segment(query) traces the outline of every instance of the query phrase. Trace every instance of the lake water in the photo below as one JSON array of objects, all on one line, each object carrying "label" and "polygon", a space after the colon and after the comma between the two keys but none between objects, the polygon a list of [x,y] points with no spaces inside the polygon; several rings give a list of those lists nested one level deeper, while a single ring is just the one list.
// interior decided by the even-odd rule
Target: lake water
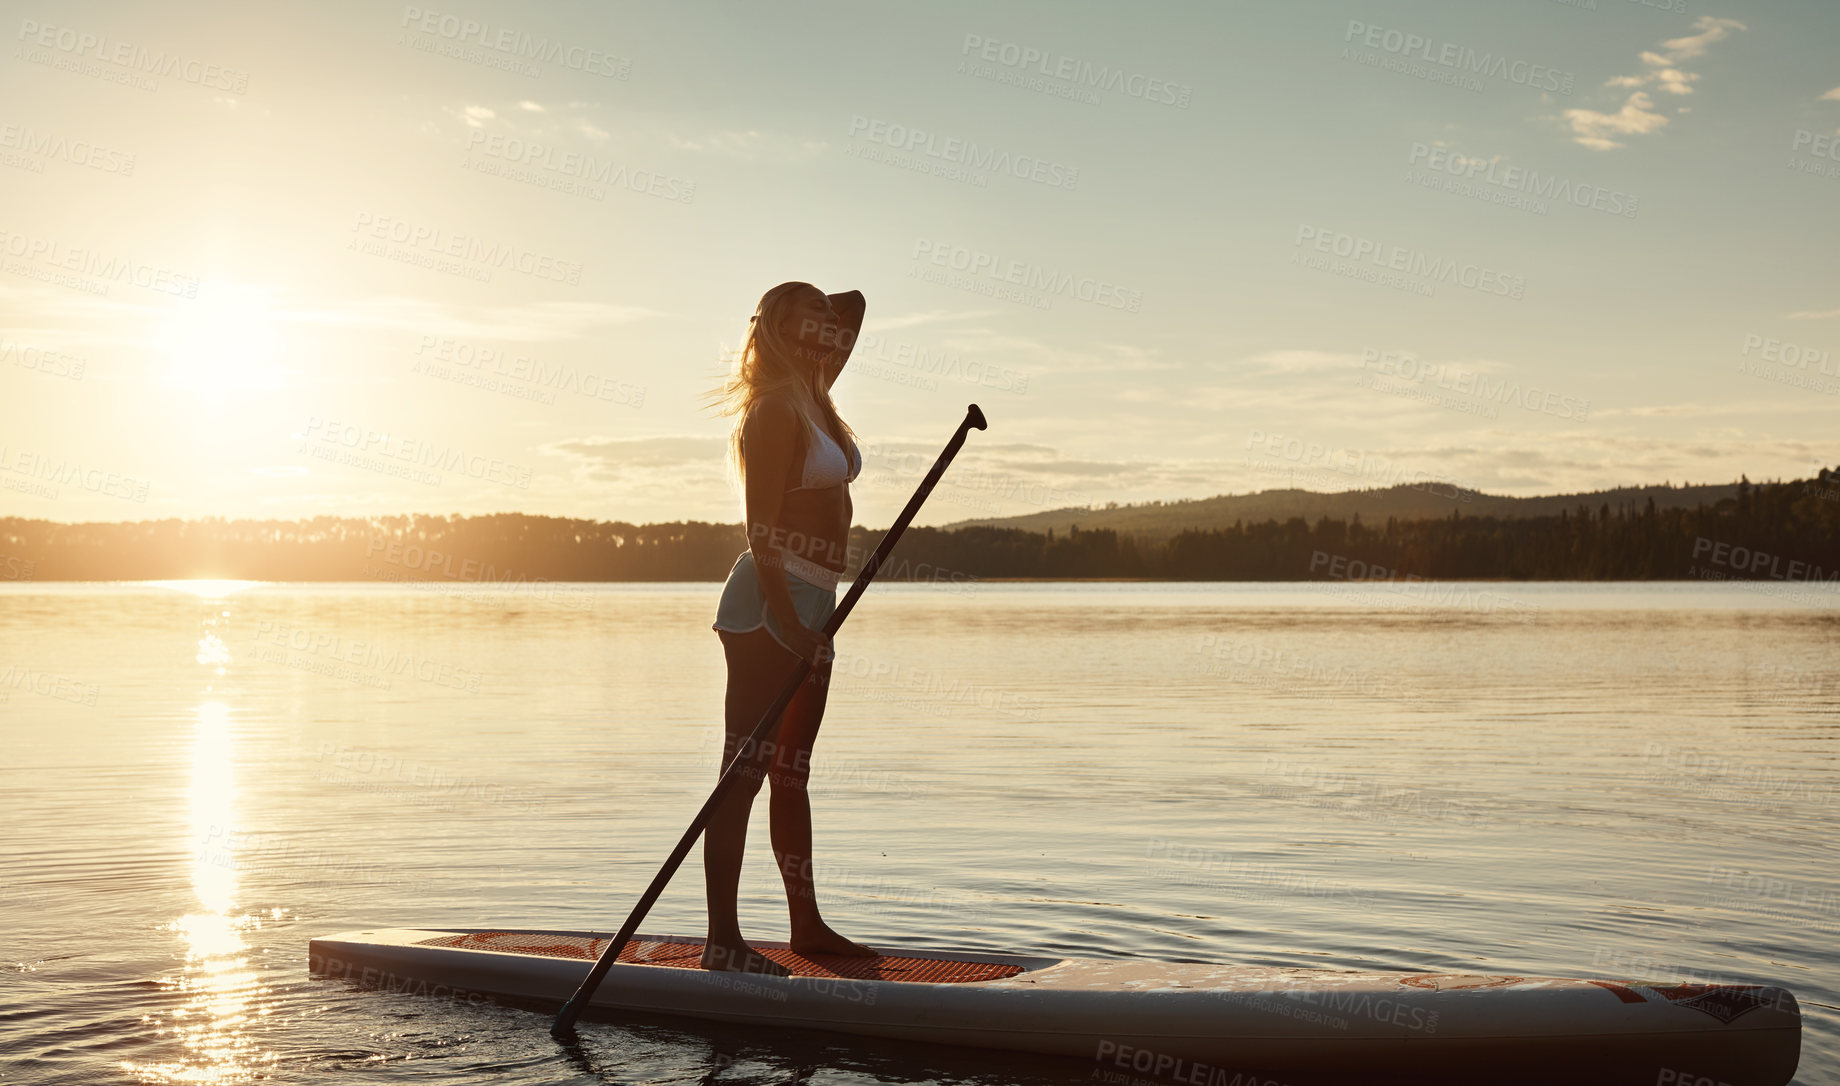
[{"label": "lake water", "polygon": [[[1840,1081],[1840,597],[1782,584],[1470,585],[988,584],[873,587],[847,624],[814,774],[820,896],[834,927],[865,942],[1075,955],[1350,968],[1783,983],[1806,1014],[1801,1083]],[[307,975],[309,937],[382,924],[608,929],[620,922],[714,782],[723,685],[723,655],[709,627],[720,585],[592,585],[445,592],[377,585],[13,585],[0,587],[0,715],[5,737],[0,1080],[7,1083],[202,1082],[1087,1082],[1092,1065],[673,1023],[588,1023],[573,1057],[547,1038],[548,1016],[527,1010],[385,994]],[[741,889],[744,930],[759,939],[785,937],[784,905],[760,803]],[[644,926],[651,932],[702,932],[701,869],[694,856]]]}]

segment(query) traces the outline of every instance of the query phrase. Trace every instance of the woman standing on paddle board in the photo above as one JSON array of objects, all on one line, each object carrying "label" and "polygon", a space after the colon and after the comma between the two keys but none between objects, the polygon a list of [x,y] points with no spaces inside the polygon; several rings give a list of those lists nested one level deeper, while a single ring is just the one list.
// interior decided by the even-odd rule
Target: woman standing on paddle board
[{"label": "woman standing on paddle board", "polygon": [[725,764],[772,703],[801,658],[814,661],[810,676],[787,706],[774,741],[755,753],[753,769],[726,798],[708,822],[704,840],[708,919],[704,968],[785,975],[788,970],[748,947],[738,927],[737,895],[748,817],[763,774],[770,782],[771,842],[787,893],[792,947],[796,952],[872,956],[876,953],[836,933],[820,916],[813,885],[811,809],[807,789],[812,750],[823,714],[831,669],[829,639],[821,630],[835,608],[839,574],[845,569],[852,508],[848,488],[863,464],[850,429],[839,416],[829,392],[849,355],[866,309],[860,291],[828,296],[807,282],[787,282],[770,289],[759,302],[733,372],[717,394],[724,413],[738,416],[730,444],[744,489],[748,546],[729,574],[714,623],[727,659]]}]

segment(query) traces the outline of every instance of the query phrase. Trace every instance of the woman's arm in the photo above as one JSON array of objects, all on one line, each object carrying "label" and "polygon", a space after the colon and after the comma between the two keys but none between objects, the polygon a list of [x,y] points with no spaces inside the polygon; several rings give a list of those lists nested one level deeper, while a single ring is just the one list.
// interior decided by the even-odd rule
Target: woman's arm
[{"label": "woman's arm", "polygon": [[823,645],[821,633],[804,627],[792,599],[780,555],[786,541],[776,527],[783,499],[785,481],[797,451],[797,437],[802,422],[796,408],[782,398],[771,396],[757,403],[742,424],[742,443],[746,459],[745,498],[748,543],[766,602],[794,651],[805,658],[815,659],[815,650]]},{"label": "woman's arm", "polygon": [[860,291],[853,291],[827,296],[839,319],[836,348],[825,361],[825,385],[827,389],[833,384],[847,361],[864,322],[866,310],[866,299]]}]

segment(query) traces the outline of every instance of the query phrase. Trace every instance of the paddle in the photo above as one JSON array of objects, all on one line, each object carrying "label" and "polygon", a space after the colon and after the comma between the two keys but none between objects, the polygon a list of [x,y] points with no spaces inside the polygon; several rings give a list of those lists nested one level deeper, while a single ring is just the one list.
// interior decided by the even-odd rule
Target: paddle
[{"label": "paddle", "polygon": [[[559,1012],[549,1032],[560,1041],[572,1037],[574,1024],[603,979],[687,855],[725,795],[740,776],[741,766],[752,758],[810,672],[813,662],[801,658],[790,680],[728,764],[716,786],[609,946],[603,951],[580,987]],[[986,430],[986,419],[977,405],[971,404],[965,418],[896,521],[862,567],[845,596],[825,624],[824,633],[834,636],[942,475],[963,444],[970,429]]]}]

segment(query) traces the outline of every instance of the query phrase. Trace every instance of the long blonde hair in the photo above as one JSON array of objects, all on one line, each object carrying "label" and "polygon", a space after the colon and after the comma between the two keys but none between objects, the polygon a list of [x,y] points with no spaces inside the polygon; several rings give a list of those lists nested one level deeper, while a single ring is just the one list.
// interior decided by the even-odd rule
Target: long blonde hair
[{"label": "long blonde hair", "polygon": [[824,428],[841,445],[846,437],[854,441],[854,432],[839,414],[828,392],[816,379],[815,369],[799,365],[799,355],[811,349],[785,340],[779,326],[799,289],[817,289],[802,281],[788,281],[769,289],[759,301],[740,350],[735,354],[729,375],[706,398],[721,416],[737,416],[729,441],[729,463],[739,480],[745,481],[746,465],[741,433],[750,412],[764,397],[776,393],[787,395],[805,418]]}]

